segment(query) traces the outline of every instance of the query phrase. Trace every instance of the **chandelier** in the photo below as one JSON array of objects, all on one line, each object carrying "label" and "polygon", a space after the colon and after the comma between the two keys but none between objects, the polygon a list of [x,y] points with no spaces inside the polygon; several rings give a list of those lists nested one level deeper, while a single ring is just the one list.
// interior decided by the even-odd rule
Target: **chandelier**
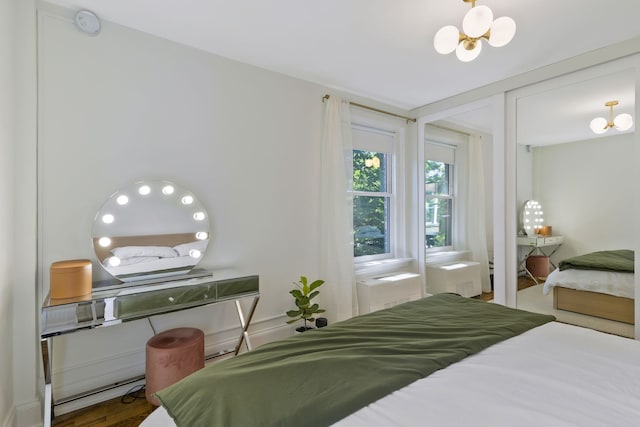
[{"label": "chandelier", "polygon": [[462,0],[472,4],[472,8],[466,14],[463,20],[462,26],[464,33],[459,31],[457,27],[450,25],[441,28],[434,37],[434,46],[437,53],[448,54],[455,50],[457,58],[461,61],[466,62],[474,60],[480,53],[482,49],[482,39],[485,39],[492,47],[502,47],[509,43],[515,35],[516,27],[515,21],[509,17],[501,17],[494,20],[493,13],[488,6],[475,6],[475,0]]},{"label": "chandelier", "polygon": [[605,118],[601,117],[594,118],[590,123],[590,127],[593,132],[597,134],[604,134],[610,127],[620,131],[625,131],[631,128],[633,124],[633,120],[631,115],[626,113],[620,114],[613,118],[613,106],[618,105],[618,100],[614,100],[605,103],[605,106],[610,107],[610,117],[608,121]]}]

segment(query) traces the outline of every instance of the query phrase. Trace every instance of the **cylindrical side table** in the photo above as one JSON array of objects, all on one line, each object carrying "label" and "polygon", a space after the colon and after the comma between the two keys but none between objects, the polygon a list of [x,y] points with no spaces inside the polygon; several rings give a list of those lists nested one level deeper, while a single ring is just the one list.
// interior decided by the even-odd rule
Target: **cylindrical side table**
[{"label": "cylindrical side table", "polygon": [[153,394],[157,391],[167,387],[194,372],[204,367],[204,334],[200,329],[187,327],[168,330],[160,333],[149,339],[146,344],[146,363],[145,367],[146,383],[145,392],[146,398],[151,404],[159,406],[160,402]]}]

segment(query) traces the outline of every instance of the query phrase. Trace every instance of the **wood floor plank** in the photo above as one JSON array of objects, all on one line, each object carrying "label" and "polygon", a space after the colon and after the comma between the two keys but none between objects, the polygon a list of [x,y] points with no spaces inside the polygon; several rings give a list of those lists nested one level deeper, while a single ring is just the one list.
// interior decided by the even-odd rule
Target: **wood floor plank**
[{"label": "wood floor plank", "polygon": [[117,398],[69,413],[58,416],[53,420],[53,427],[129,427],[138,426],[156,407],[147,402],[143,391],[135,400],[123,402],[121,398]]}]

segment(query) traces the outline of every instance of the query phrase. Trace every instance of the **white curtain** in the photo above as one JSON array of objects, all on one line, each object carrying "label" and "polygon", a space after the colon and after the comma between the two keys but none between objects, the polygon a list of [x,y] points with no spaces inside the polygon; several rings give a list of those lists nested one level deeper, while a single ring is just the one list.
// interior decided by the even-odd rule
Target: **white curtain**
[{"label": "white curtain", "polygon": [[468,188],[466,204],[467,208],[466,216],[467,244],[473,255],[473,261],[479,262],[481,269],[482,292],[491,292],[487,243],[485,209],[485,181],[484,174],[482,149],[480,136],[472,135],[469,138],[468,151]]},{"label": "white curtain", "polygon": [[352,214],[352,154],[351,121],[349,103],[333,95],[325,102],[325,115],[322,142],[320,206],[320,274],[325,283],[320,289],[322,299],[325,303],[327,311],[326,316],[333,321],[345,320],[357,313],[353,251]]}]

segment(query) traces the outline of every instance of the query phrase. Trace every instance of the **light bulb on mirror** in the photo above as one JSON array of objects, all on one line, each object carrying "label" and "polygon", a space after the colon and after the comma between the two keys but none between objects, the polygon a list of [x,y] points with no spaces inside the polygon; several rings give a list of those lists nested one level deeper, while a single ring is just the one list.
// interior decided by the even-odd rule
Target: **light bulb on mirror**
[{"label": "light bulb on mirror", "polygon": [[174,193],[174,187],[170,185],[168,185],[164,187],[163,186],[162,193],[166,195],[170,195]]},{"label": "light bulb on mirror", "polygon": [[103,223],[108,224],[109,224],[113,223],[114,219],[114,216],[111,214],[106,214],[102,216],[102,219]]},{"label": "light bulb on mirror", "polygon": [[187,195],[183,197],[182,196],[181,203],[185,205],[189,205],[193,203],[194,199],[192,196],[188,195]]},{"label": "light bulb on mirror", "polygon": [[120,195],[116,200],[116,202],[120,205],[125,205],[127,204],[129,200],[128,196],[124,195]]},{"label": "light bulb on mirror", "polygon": [[111,244],[111,239],[107,237],[101,237],[98,242],[101,247],[109,247]]},{"label": "light bulb on mirror", "polygon": [[139,187],[138,191],[140,195],[146,195],[150,194],[151,190],[151,188],[147,185],[141,185],[143,186]]},{"label": "light bulb on mirror", "polygon": [[206,232],[197,232],[196,234],[196,238],[199,240],[206,240],[208,237],[208,233]]}]

